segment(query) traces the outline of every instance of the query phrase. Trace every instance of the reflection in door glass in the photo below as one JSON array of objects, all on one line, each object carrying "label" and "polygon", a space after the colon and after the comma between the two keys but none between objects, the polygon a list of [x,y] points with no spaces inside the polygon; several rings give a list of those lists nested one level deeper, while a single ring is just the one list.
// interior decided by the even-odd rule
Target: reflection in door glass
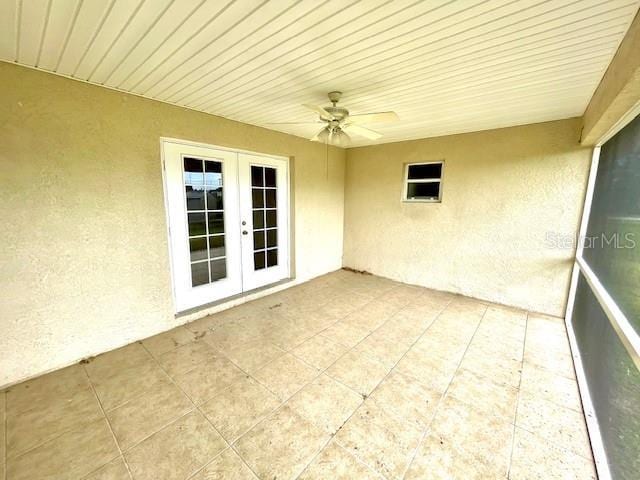
[{"label": "reflection in door glass", "polygon": [[226,277],[226,262],[223,199],[223,191],[222,162],[189,157],[185,157],[183,162],[184,170],[183,176],[186,200],[191,277],[193,287],[211,283]]},{"label": "reflection in door glass", "polygon": [[254,255],[254,271],[278,265],[277,238],[277,196],[276,173],[275,168],[252,165],[251,170],[252,192]]}]

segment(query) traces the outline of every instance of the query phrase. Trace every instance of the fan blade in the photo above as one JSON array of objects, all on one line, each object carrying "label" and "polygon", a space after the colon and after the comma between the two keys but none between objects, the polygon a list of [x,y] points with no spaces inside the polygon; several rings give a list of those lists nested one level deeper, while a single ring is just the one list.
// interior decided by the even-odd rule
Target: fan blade
[{"label": "fan blade", "polygon": [[389,122],[395,122],[400,120],[398,116],[395,112],[389,111],[391,112],[382,112],[363,114],[354,115],[350,115],[348,118],[349,123],[363,124],[364,123]]},{"label": "fan blade", "polygon": [[345,124],[342,128],[348,132],[359,135],[372,140],[375,140],[382,137],[382,134],[367,128],[358,125],[350,124]]},{"label": "fan blade", "polygon": [[314,105],[307,104],[303,104],[304,107],[313,111],[319,114],[322,118],[326,118],[330,120],[334,119],[333,115],[326,111],[323,107]]}]

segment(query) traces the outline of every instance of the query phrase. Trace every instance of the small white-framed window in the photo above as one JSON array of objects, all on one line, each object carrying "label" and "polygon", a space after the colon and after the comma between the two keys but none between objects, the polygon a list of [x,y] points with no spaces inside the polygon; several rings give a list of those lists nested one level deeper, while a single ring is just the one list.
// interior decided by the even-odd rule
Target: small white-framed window
[{"label": "small white-framed window", "polygon": [[404,183],[402,200],[405,202],[441,202],[442,196],[442,182],[444,165],[444,161],[434,161],[432,162],[409,163],[404,166]]}]

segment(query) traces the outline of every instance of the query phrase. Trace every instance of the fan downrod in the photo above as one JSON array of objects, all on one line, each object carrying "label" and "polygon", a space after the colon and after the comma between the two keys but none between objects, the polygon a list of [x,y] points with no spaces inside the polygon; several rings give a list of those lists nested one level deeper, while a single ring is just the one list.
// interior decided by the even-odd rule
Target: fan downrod
[{"label": "fan downrod", "polygon": [[328,93],[328,97],[333,104],[334,108],[336,106],[337,102],[341,99],[342,93],[343,92],[337,91],[333,91]]}]

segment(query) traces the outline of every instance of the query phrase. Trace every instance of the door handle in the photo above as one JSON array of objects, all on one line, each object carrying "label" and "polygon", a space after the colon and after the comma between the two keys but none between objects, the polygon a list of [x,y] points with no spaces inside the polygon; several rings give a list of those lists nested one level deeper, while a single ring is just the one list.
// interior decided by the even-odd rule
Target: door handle
[{"label": "door handle", "polygon": [[249,233],[245,230],[243,230],[242,233],[243,235],[247,235]]}]

